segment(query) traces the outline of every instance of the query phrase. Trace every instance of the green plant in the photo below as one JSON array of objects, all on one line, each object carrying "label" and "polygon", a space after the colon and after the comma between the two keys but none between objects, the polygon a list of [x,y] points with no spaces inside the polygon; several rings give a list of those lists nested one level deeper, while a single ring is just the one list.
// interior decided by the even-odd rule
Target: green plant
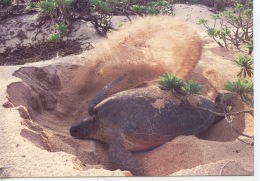
[{"label": "green plant", "polygon": [[112,9],[110,5],[108,0],[91,0],[91,5],[93,6],[94,10],[95,10],[101,13],[105,13],[106,14],[111,13]]},{"label": "green plant", "polygon": [[56,43],[60,41],[61,39],[61,38],[60,34],[56,33],[52,34],[51,34],[48,39],[50,42],[55,42]]},{"label": "green plant", "polygon": [[238,139],[247,144],[253,145],[254,141],[254,136],[250,136],[240,132],[232,124],[233,119],[235,115],[246,113],[253,115],[253,109],[246,110],[235,112],[231,112],[232,108],[231,103],[231,99],[239,95],[243,101],[249,105],[253,107],[254,102],[253,101],[253,90],[254,86],[252,80],[245,79],[234,81],[228,81],[223,88],[229,92],[221,93],[222,95],[217,96],[216,101],[216,107],[217,111],[203,107],[198,106],[191,101],[189,99],[192,94],[200,94],[205,90],[205,86],[191,80],[186,83],[182,80],[177,77],[173,74],[166,73],[160,77],[159,85],[161,89],[171,90],[172,89],[176,89],[176,91],[181,94],[177,94],[173,91],[174,96],[181,100],[184,103],[190,104],[192,106],[197,109],[207,111],[215,115],[219,116],[223,116],[230,125],[232,129],[235,133],[246,137],[252,139],[252,142],[246,142],[240,139]]},{"label": "green plant", "polygon": [[241,67],[241,69],[239,73],[238,72],[238,76],[240,76],[240,78],[243,74],[243,77],[249,76],[250,78],[253,74],[253,69],[252,64],[253,66],[253,60],[247,56],[239,56],[238,60],[235,60],[236,64],[240,67]]},{"label": "green plant", "polygon": [[43,1],[39,1],[37,5],[39,6],[38,11],[40,12],[40,16],[51,16],[52,18],[56,18],[61,15],[65,15],[68,14],[71,3],[72,5],[73,0],[41,0]]},{"label": "green plant", "polygon": [[113,14],[114,11],[117,6],[117,2],[118,3],[121,1],[111,0],[90,0],[90,13],[90,21],[93,25],[98,33],[99,34],[102,36],[106,36],[107,32],[111,29],[113,29],[112,26],[112,21],[111,21]]},{"label": "green plant", "polygon": [[167,1],[163,0],[159,0],[155,1],[147,2],[148,3],[143,5],[135,4],[130,6],[130,10],[142,16],[143,15],[150,15],[167,14],[173,14],[173,12],[171,8],[171,4]]},{"label": "green plant", "polygon": [[[130,15],[136,14],[129,8],[132,6],[146,6],[147,13],[154,14],[163,14],[165,13],[170,14],[173,10],[170,0],[139,0],[141,1],[133,0],[42,0],[37,3],[37,9],[39,12],[39,25],[44,24],[48,21],[53,21],[56,23],[61,21],[66,22],[71,25],[78,20],[82,20],[91,22],[98,34],[102,36],[106,36],[107,32],[111,30],[117,30],[113,26],[112,20],[111,20],[114,15],[124,15],[131,21]],[[33,9],[34,4],[30,5]]]},{"label": "green plant", "polygon": [[38,5],[42,12],[43,11],[49,11],[54,10],[57,6],[57,4],[55,0],[42,0],[44,1],[40,1],[39,0]]},{"label": "green plant", "polygon": [[57,6],[58,9],[60,13],[64,15],[64,14],[68,14],[69,12],[70,7],[72,3],[74,0],[56,0]]},{"label": "green plant", "polygon": [[185,82],[181,79],[177,77],[173,74],[166,73],[162,76],[160,76],[159,87],[162,89],[168,90],[173,89],[177,91],[181,90],[181,87],[185,85]]},{"label": "green plant", "polygon": [[184,89],[187,93],[192,94],[201,94],[204,90],[205,92],[206,88],[205,86],[191,80],[189,80],[187,84],[183,87],[183,91]]},{"label": "green plant", "polygon": [[254,42],[253,44],[253,39],[249,39],[251,40],[247,41],[247,45],[246,46],[249,50],[248,54],[251,54],[253,50],[253,46]]},{"label": "green plant", "polygon": [[172,90],[172,89],[183,95],[192,94],[201,94],[204,90],[205,92],[206,88],[205,86],[191,80],[190,79],[187,83],[173,74],[166,73],[162,76],[160,76],[159,86],[161,89],[168,90]]},{"label": "green plant", "polygon": [[57,16],[57,10],[56,12],[57,4],[55,0],[42,0],[44,1],[39,1],[37,5],[38,5],[39,8],[38,9],[39,13],[40,11],[40,16],[44,16],[48,15],[53,16],[51,17]]},{"label": "green plant", "polygon": [[243,101],[249,105],[251,105],[253,108],[253,100],[249,97],[253,95],[253,93],[254,85],[252,80],[244,79],[239,79],[236,81],[229,81],[224,85],[224,89],[229,91],[232,92],[228,94],[224,97],[222,98],[226,100],[236,96],[236,95],[240,96]]},{"label": "green plant", "polygon": [[54,33],[49,36],[48,40],[51,42],[59,42],[64,36],[67,32],[68,31],[68,27],[67,25],[63,23],[59,23],[58,25],[57,23],[55,27],[58,32],[59,33]]},{"label": "green plant", "polygon": [[57,23],[55,27],[56,29],[59,33],[60,36],[62,37],[66,34],[68,30],[68,26],[67,25],[63,23],[59,23],[58,25]]},{"label": "green plant", "polygon": [[[236,0],[235,1],[236,5],[230,9],[217,14],[215,14],[211,16],[214,21],[214,25],[213,27],[209,27],[207,23],[207,20],[203,19],[199,19],[198,23],[196,24],[202,25],[207,29],[207,33],[209,37],[213,38],[221,47],[225,47],[227,49],[232,48],[230,47],[234,46],[239,49],[241,45],[242,44],[247,42],[251,39],[253,38],[253,5],[251,0],[244,0],[246,1],[243,5],[240,1]],[[217,21],[220,25],[220,27],[216,28]]]}]

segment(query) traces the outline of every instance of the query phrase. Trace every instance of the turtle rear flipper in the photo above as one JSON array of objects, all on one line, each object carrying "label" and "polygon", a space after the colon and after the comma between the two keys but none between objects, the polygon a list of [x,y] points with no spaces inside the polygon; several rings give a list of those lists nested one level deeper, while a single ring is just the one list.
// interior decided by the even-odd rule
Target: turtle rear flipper
[{"label": "turtle rear flipper", "polygon": [[88,105],[88,112],[91,117],[94,113],[94,109],[96,106],[97,105],[102,101],[107,98],[108,95],[111,89],[118,83],[123,80],[126,76],[126,74],[123,75],[117,78],[113,81],[107,85],[91,99]]},{"label": "turtle rear flipper", "polygon": [[130,151],[126,150],[120,142],[121,141],[116,140],[116,142],[114,139],[114,142],[110,144],[109,148],[108,153],[109,158],[112,163],[115,166],[120,169],[130,171],[133,175],[137,176],[141,176],[145,174],[142,166],[138,159],[135,158]]}]

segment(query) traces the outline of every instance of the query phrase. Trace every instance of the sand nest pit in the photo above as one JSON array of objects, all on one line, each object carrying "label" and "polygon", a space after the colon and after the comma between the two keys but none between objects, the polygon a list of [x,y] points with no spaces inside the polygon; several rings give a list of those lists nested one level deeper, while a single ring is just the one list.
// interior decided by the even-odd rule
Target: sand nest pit
[{"label": "sand nest pit", "polygon": [[186,77],[195,66],[201,55],[201,46],[202,42],[199,36],[191,26],[174,17],[163,16],[161,17],[151,17],[141,18],[126,26],[122,30],[113,33],[105,40],[99,43],[86,60],[85,65],[52,65],[40,68],[34,67],[24,67],[15,72],[14,76],[21,78],[21,82],[13,83],[9,85],[7,90],[10,102],[15,106],[20,106],[19,111],[23,119],[24,128],[21,132],[21,136],[29,140],[38,147],[51,151],[63,151],[77,156],[82,163],[83,167],[88,168],[92,164],[96,168],[104,167],[109,169],[113,169],[109,162],[106,154],[103,154],[108,147],[91,141],[81,141],[73,139],[69,134],[69,128],[76,120],[88,117],[87,110],[87,105],[90,98],[109,82],[123,74],[127,74],[127,78],[113,91],[116,92],[135,87],[148,85],[165,72],[174,72],[181,77]]},{"label": "sand nest pit", "polygon": [[[14,105],[18,110],[23,119],[22,123],[24,126],[21,131],[20,135],[28,140],[38,147],[46,150],[52,152],[62,151],[74,155],[80,160],[79,164],[82,170],[93,168],[104,168],[112,170],[115,169],[109,161],[107,153],[107,146],[97,141],[83,140],[85,141],[73,139],[69,134],[69,129],[71,125],[80,119],[89,117],[87,110],[87,106],[90,99],[94,95],[107,84],[116,78],[124,74],[128,75],[110,94],[131,88],[147,86],[157,83],[159,76],[166,72],[174,72],[178,77],[185,78],[192,72],[193,78],[199,79],[202,77],[205,83],[204,74],[197,70],[191,72],[197,64],[201,56],[202,44],[200,37],[192,27],[176,18],[165,16],[159,17],[147,17],[136,20],[131,24],[124,27],[119,31],[113,33],[105,40],[100,42],[92,52],[88,55],[83,65],[59,64],[39,68],[37,67],[24,67],[15,72],[14,76],[21,78],[21,81],[10,84],[7,89],[10,103],[5,105],[7,107]],[[149,175],[163,175],[173,173],[168,170],[167,172],[150,171]],[[203,136],[203,140],[211,136],[210,132]],[[219,138],[214,140],[221,141],[232,141]],[[215,85],[211,85],[212,90]]]}]

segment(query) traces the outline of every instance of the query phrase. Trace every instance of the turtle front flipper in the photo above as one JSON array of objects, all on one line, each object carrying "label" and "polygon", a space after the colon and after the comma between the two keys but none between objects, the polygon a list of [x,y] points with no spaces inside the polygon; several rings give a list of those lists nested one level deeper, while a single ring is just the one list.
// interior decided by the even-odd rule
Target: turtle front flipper
[{"label": "turtle front flipper", "polygon": [[109,148],[108,153],[109,158],[113,165],[122,170],[126,170],[131,172],[133,175],[137,176],[141,176],[145,175],[144,170],[139,160],[134,157],[130,151],[126,150],[122,144],[121,145],[120,141],[114,141],[114,142],[110,144]]},{"label": "turtle front flipper", "polygon": [[116,79],[107,85],[91,99],[88,105],[88,112],[90,116],[94,115],[94,109],[96,106],[97,105],[106,98],[107,98],[108,95],[110,91],[113,87],[114,86],[121,81],[126,77],[126,74],[125,74],[121,76]]}]

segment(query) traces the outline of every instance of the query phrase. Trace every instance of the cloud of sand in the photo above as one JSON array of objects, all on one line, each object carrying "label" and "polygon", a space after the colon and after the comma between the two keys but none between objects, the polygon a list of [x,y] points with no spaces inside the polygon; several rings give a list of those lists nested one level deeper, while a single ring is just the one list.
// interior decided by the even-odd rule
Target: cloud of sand
[{"label": "cloud of sand", "polygon": [[72,81],[74,85],[71,87],[76,87],[80,90],[87,89],[97,90],[94,85],[97,81],[102,86],[114,79],[114,78],[126,73],[128,75],[126,79],[121,85],[125,88],[130,88],[135,86],[144,81],[151,81],[159,78],[159,76],[166,72],[171,72],[182,78],[184,78],[193,70],[201,56],[202,46],[202,42],[200,36],[192,26],[187,23],[182,21],[175,17],[165,16],[150,16],[143,18],[139,18],[135,20],[130,24],[124,26],[121,30],[111,33],[106,40],[101,41],[96,47],[88,56],[86,63],[76,74],[76,79]]}]

